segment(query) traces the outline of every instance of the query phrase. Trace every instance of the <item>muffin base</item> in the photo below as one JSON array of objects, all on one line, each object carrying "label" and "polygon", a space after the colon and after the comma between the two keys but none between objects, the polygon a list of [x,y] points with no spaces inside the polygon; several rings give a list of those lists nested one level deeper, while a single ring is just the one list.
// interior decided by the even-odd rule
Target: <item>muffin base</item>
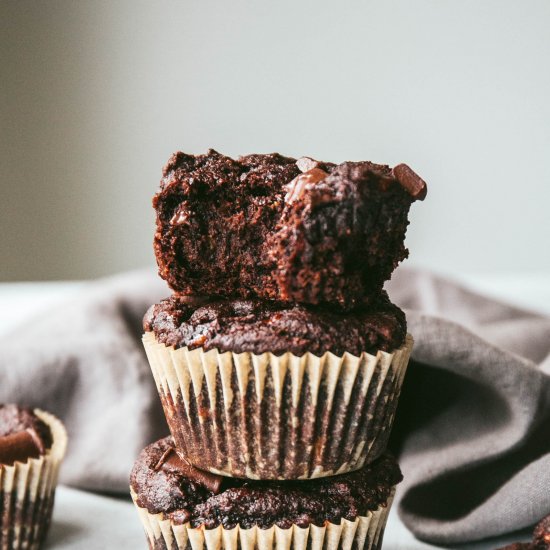
[{"label": "muffin base", "polygon": [[392,353],[380,351],[375,355],[364,353],[357,357],[346,353],[340,357],[329,352],[319,357],[309,353],[299,356],[288,353],[282,355],[222,352],[211,350],[174,348],[158,342],[153,333],[145,333],[143,340],[170,430],[178,449],[194,466],[226,476],[254,479],[309,479],[351,472],[376,459],[386,447],[413,343],[412,337],[408,334],[404,345]]},{"label": "muffin base", "polygon": [[226,529],[221,526],[208,530],[202,527],[193,528],[186,524],[178,525],[165,518],[163,514],[152,514],[137,504],[136,495],[131,488],[131,495],[144,528],[150,550],[377,550],[381,548],[385,526],[393,498],[394,491],[384,506],[364,516],[358,516],[354,522],[343,519],[339,525],[328,522],[322,527],[314,525],[304,528],[294,525],[288,529],[283,529],[276,526],[266,529],[255,527],[248,529],[242,529],[238,526],[232,529]]}]

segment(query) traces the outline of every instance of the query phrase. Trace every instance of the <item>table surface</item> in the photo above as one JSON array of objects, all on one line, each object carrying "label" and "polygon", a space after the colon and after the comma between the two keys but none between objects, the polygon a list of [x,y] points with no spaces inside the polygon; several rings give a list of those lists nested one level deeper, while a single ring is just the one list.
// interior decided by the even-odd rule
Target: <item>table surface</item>
[{"label": "table surface", "polygon": [[[52,526],[45,548],[71,550],[83,549],[90,550],[113,548],[120,550],[133,550],[146,547],[144,536],[136,513],[130,500],[99,495],[62,486],[58,488]],[[550,314],[550,276],[546,274],[531,275],[477,276],[464,277],[462,281],[475,290],[532,310]],[[78,291],[83,283],[67,282],[49,283],[0,283],[0,311],[17,302],[17,316],[0,316],[0,333],[8,330],[24,319],[53,303]],[[390,513],[384,541],[384,550],[424,550],[442,548],[418,541],[401,522],[394,507]],[[513,541],[530,539],[529,532],[525,531],[501,538],[460,547],[475,550],[492,550]]]}]

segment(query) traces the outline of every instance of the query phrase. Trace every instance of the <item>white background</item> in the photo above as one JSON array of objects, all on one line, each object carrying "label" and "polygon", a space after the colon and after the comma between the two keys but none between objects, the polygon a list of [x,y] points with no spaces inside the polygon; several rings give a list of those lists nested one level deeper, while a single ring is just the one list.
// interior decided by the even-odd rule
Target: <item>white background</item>
[{"label": "white background", "polygon": [[550,273],[550,31],[550,3],[546,0],[514,0],[290,1],[96,1],[92,2],[8,0],[0,2],[0,172],[0,280],[27,280],[88,278],[152,263],[153,212],[149,202],[159,179],[161,167],[174,149],[203,153],[210,145],[227,154],[279,151],[291,155],[305,154],[335,161],[365,159],[392,164],[407,162],[430,183],[427,201],[413,205],[409,234],[410,262],[446,273]]}]

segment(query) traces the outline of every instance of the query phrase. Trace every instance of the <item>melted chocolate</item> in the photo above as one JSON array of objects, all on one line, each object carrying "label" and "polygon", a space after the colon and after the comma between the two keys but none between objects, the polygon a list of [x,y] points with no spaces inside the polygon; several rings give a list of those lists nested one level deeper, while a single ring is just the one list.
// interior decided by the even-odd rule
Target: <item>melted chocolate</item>
[{"label": "melted chocolate", "polygon": [[179,455],[174,447],[169,447],[163,454],[154,468],[155,471],[164,470],[164,471],[177,470],[188,479],[201,485],[213,494],[217,494],[220,492],[224,478],[222,476],[196,468],[184,457]]},{"label": "melted chocolate", "polygon": [[13,404],[0,405],[0,464],[12,465],[16,461],[24,461],[30,458],[36,458],[46,452],[52,445],[52,435],[49,427],[30,409],[19,407]]},{"label": "melted chocolate", "polygon": [[37,442],[37,437],[28,430],[18,432],[7,435],[0,438],[0,464],[9,465],[13,465],[15,461],[23,462],[31,458],[38,458],[41,454],[41,449]]}]

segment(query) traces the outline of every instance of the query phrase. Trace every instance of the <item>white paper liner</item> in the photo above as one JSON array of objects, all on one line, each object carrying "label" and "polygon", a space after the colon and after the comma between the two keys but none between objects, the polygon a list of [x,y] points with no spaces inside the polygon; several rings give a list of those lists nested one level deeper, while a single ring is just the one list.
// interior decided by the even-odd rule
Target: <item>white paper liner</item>
[{"label": "white paper liner", "polygon": [[131,495],[144,528],[150,549],[159,550],[376,550],[381,547],[385,526],[395,491],[393,491],[386,504],[365,516],[359,516],[354,522],[343,519],[339,525],[327,522],[323,527],[312,525],[304,529],[295,525],[288,529],[283,529],[277,526],[266,529],[255,527],[243,529],[238,526],[232,529],[225,529],[221,525],[209,531],[203,527],[193,528],[188,524],[178,525],[174,524],[161,513],[153,514],[137,504],[136,493],[131,489]]},{"label": "white paper liner", "polygon": [[404,345],[393,353],[380,351],[375,355],[364,353],[359,357],[346,353],[341,357],[328,352],[320,357],[307,353],[301,357],[288,353],[278,356],[271,354],[235,353],[183,348],[176,349],[158,342],[153,333],[145,333],[143,341],[171,433],[179,450],[195,466],[223,475],[256,479],[303,479],[329,476],[355,470],[377,458],[386,447],[413,343],[412,337],[408,334]]},{"label": "white paper liner", "polygon": [[50,449],[43,455],[38,458],[31,458],[24,462],[16,462],[12,465],[0,465],[0,550],[31,550],[38,549],[47,533],[52,515],[55,491],[60,466],[66,452],[67,440],[66,430],[60,421],[49,413],[35,409],[35,414],[49,426],[52,433],[53,443]]}]

